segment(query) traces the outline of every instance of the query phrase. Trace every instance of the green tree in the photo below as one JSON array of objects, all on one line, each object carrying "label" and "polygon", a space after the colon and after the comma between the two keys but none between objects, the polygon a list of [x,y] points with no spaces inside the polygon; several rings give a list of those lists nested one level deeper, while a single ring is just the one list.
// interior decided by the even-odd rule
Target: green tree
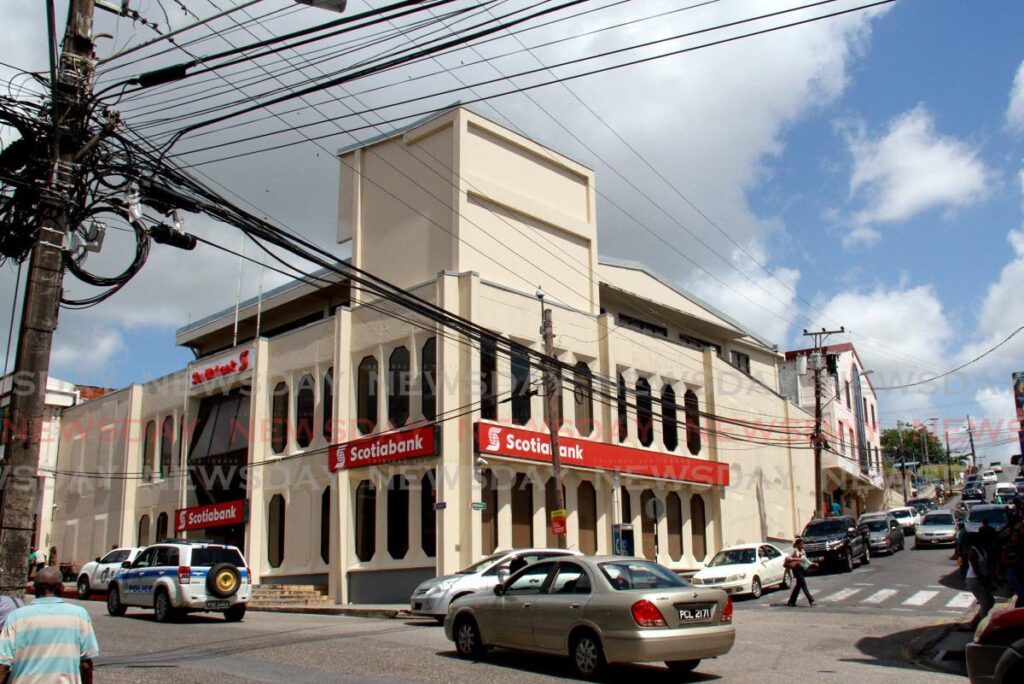
[{"label": "green tree", "polygon": [[928,461],[932,463],[946,463],[945,447],[936,436],[920,425],[916,427],[907,427],[902,430],[902,442],[900,431],[894,428],[884,429],[881,434],[880,438],[883,456],[886,462],[894,464],[899,463],[902,457],[901,446],[906,455],[906,460],[924,463],[925,459],[925,449],[927,444]]}]

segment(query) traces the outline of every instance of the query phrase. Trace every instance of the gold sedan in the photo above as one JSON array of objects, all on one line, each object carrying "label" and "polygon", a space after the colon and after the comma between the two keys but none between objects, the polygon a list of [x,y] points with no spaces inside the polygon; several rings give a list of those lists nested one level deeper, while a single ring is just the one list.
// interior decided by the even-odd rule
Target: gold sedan
[{"label": "gold sedan", "polygon": [[453,641],[461,658],[480,659],[491,646],[569,656],[578,675],[588,678],[597,677],[608,663],[665,662],[673,671],[692,672],[702,659],[724,655],[732,648],[735,638],[732,602],[723,590],[691,586],[674,572],[652,561],[616,556],[582,556],[538,562],[519,571],[491,592],[481,592],[457,599],[451,605],[445,621],[446,637]]}]

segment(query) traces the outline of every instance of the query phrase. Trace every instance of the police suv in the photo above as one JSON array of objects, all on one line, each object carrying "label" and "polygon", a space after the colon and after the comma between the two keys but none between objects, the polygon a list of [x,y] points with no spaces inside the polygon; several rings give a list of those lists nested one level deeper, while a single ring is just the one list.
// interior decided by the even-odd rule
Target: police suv
[{"label": "police suv", "polygon": [[251,574],[239,549],[233,546],[186,540],[173,540],[149,546],[132,561],[125,561],[120,570],[110,583],[107,596],[107,610],[111,616],[123,616],[128,607],[152,608],[158,622],[169,622],[187,612],[223,612],[227,621],[236,622],[243,619],[251,593]]}]

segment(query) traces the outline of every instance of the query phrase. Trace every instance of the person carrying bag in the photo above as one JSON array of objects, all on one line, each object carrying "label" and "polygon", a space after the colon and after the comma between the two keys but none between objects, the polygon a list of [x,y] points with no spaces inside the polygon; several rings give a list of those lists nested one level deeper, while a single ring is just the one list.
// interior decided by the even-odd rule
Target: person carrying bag
[{"label": "person carrying bag", "polygon": [[808,560],[803,549],[803,540],[799,538],[794,541],[794,547],[787,556],[783,566],[792,571],[795,581],[793,589],[787,605],[794,608],[801,590],[806,596],[809,606],[813,606],[815,602],[808,588],[806,581],[806,571],[817,565]]}]

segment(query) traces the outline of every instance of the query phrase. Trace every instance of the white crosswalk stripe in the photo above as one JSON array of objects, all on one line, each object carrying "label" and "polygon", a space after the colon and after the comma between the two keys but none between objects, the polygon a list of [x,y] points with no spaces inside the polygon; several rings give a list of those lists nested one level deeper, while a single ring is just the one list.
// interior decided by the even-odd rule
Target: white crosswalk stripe
[{"label": "white crosswalk stripe", "polygon": [[822,601],[831,602],[837,602],[842,601],[861,591],[859,588],[847,588],[825,597]]},{"label": "white crosswalk stripe", "polygon": [[969,592],[960,592],[945,604],[947,608],[961,609],[971,607],[975,601],[973,594]]},{"label": "white crosswalk stripe", "polygon": [[904,601],[903,600],[903,605],[908,606],[923,606],[940,593],[937,591],[922,590],[914,594]]},{"label": "white crosswalk stripe", "polygon": [[879,604],[887,600],[898,593],[896,589],[882,589],[861,601],[862,603]]}]

